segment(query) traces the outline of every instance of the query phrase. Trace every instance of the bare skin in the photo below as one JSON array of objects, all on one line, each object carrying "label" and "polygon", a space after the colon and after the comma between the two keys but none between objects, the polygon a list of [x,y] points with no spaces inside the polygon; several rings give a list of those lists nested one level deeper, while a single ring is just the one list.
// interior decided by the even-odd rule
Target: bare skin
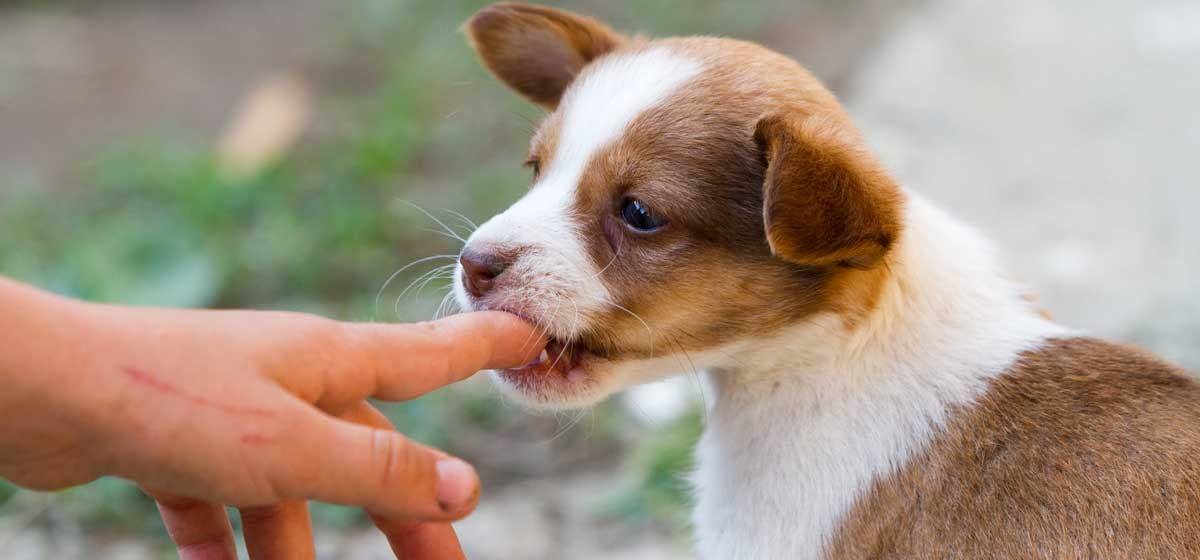
[{"label": "bare skin", "polygon": [[0,278],[0,469],[0,476],[29,489],[52,490],[85,483],[102,476],[118,476],[136,482],[156,500],[165,525],[184,559],[236,559],[234,539],[224,505],[239,507],[251,558],[314,558],[307,499],[365,507],[400,558],[462,558],[462,552],[449,522],[469,514],[479,498],[479,480],[467,463],[404,438],[364,399],[407,400],[467,377],[482,369],[520,366],[534,358],[546,342],[530,326],[512,315],[494,312],[468,314],[419,325],[344,324],[308,315],[278,312],[173,310],[84,303],[55,296]]}]

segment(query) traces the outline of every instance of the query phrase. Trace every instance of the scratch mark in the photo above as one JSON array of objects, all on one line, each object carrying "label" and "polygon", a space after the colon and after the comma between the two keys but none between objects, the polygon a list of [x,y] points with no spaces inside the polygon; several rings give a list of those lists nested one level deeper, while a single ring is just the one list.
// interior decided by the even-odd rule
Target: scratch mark
[{"label": "scratch mark", "polygon": [[145,371],[131,367],[124,367],[123,372],[133,381],[163,393],[177,397],[197,405],[213,408],[230,413],[262,417],[275,417],[275,412],[266,409],[218,402],[203,396],[187,392]]},{"label": "scratch mark", "polygon": [[242,435],[241,442],[245,444],[260,445],[274,443],[274,439],[264,434],[258,433],[249,433]]}]

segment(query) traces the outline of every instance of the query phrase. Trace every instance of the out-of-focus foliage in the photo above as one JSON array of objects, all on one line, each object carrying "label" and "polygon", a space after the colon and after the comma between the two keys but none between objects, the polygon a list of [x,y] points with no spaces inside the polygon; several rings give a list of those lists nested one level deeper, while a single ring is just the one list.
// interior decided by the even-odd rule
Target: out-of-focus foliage
[{"label": "out-of-focus foliage", "polygon": [[[74,185],[7,185],[0,206],[0,272],[64,294],[99,301],[176,306],[273,308],[312,311],[347,320],[414,320],[427,318],[441,298],[447,279],[436,276],[425,291],[403,289],[435,266],[454,262],[443,257],[408,268],[384,285],[393,271],[420,258],[456,254],[459,245],[420,206],[464,238],[470,228],[447,208],[480,222],[517,198],[529,178],[519,164],[538,112],[495,83],[475,60],[457,26],[486,1],[421,2],[358,0],[345,3],[338,32],[322,41],[308,74],[317,93],[317,122],[299,147],[265,170],[239,178],[222,172],[209,139],[177,134],[115,139],[98,157],[80,167]],[[478,447],[497,431],[527,434],[529,416],[501,403],[495,393],[477,386],[444,391],[409,403],[383,405],[386,414],[409,436],[479,461],[486,479],[518,476],[511,472],[489,475],[488,453]],[[678,480],[699,422],[691,415],[660,434],[652,435],[634,456],[630,488],[608,512],[638,522],[661,516],[675,519],[687,502]],[[107,479],[62,493],[62,504],[90,526],[159,531],[152,504],[128,483]],[[703,23],[694,2],[585,4],[619,24],[637,20],[635,29],[739,31],[751,16],[728,9],[729,21]],[[587,433],[570,436],[601,449],[624,444],[631,421],[614,406],[602,406],[590,416]],[[348,526],[365,521],[356,509],[317,505],[313,517],[332,526]],[[524,438],[529,445],[563,445],[560,419],[533,419],[547,433]],[[14,489],[0,480],[0,506]]]},{"label": "out-of-focus foliage", "polygon": [[15,492],[16,488],[6,481],[0,478],[0,504],[2,504],[10,498]]},{"label": "out-of-focus foliage", "polygon": [[622,520],[665,521],[676,527],[683,527],[687,522],[686,513],[692,502],[691,490],[685,476],[694,469],[693,448],[700,436],[702,420],[699,410],[693,410],[645,437],[631,455],[628,467],[629,480],[627,486],[602,510],[606,514]]}]

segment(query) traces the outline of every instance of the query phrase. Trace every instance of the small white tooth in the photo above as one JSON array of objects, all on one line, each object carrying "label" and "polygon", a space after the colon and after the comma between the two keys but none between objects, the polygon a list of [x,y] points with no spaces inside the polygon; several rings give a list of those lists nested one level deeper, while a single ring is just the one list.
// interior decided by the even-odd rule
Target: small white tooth
[{"label": "small white tooth", "polygon": [[538,358],[538,362],[536,363],[542,363],[546,362],[549,358],[549,354],[547,350],[543,349]]}]

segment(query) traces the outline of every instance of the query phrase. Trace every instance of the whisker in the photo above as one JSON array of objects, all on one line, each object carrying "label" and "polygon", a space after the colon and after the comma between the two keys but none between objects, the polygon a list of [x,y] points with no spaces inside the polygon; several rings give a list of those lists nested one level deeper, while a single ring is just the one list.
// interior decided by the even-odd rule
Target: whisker
[{"label": "whisker", "polygon": [[465,225],[469,226],[471,233],[478,229],[478,225],[473,221],[469,218],[461,213],[450,209],[443,208],[441,210],[452,215],[462,221]]},{"label": "whisker", "polygon": [[628,309],[614,302],[608,302],[613,306],[629,314],[641,323],[647,331],[650,342],[650,355],[652,359],[655,354],[654,344],[655,346],[655,333],[645,320],[643,320],[640,316]]},{"label": "whisker", "polygon": [[528,116],[522,113],[515,111],[509,111],[515,116],[522,120],[525,127],[526,136],[533,136],[537,131],[538,123]]},{"label": "whisker", "polygon": [[443,231],[438,230],[430,228],[422,227],[418,227],[417,230],[425,232],[430,233],[444,237],[453,240],[461,242],[465,244],[465,240],[457,234],[450,234]]},{"label": "whisker", "polygon": [[[578,320],[580,316],[577,303],[573,298],[566,298],[571,302],[574,307],[574,316],[570,332],[573,335],[578,324]],[[568,349],[568,344],[564,343],[563,348],[552,364],[549,369],[553,370],[554,368]]]},{"label": "whisker", "polygon": [[436,277],[439,273],[444,271],[448,267],[455,266],[452,264],[448,264],[430,270],[413,280],[395,299],[393,307],[393,311],[397,318],[401,317],[400,307],[404,297],[413,287],[427,278]]},{"label": "whisker", "polygon": [[[429,276],[415,289],[411,295],[415,299],[419,299],[421,293],[426,288],[428,284],[435,280],[447,279],[451,277],[443,274],[435,274],[430,276]],[[448,284],[446,288],[450,287]]]},{"label": "whisker", "polygon": [[450,279],[454,276],[453,271],[455,266],[451,265],[447,265],[436,269],[435,268],[432,274],[425,275],[427,276],[416,289],[414,293],[414,297],[418,297],[421,292],[428,284],[434,280]]},{"label": "whisker", "polygon": [[687,360],[691,367],[692,378],[694,379],[697,385],[697,389],[701,399],[702,408],[702,412],[705,423],[708,423],[708,400],[704,390],[704,384],[696,367],[694,362],[678,339],[674,338],[673,340],[676,346]]},{"label": "whisker", "polygon": [[435,310],[433,318],[434,320],[451,315],[452,313],[452,308],[456,306],[457,302],[454,298],[453,286],[447,285],[444,289],[448,290],[438,306]]},{"label": "whisker", "polygon": [[448,264],[439,266],[428,271],[419,276],[415,279],[397,296],[401,298],[411,290],[413,286],[425,279],[434,277],[441,273],[453,268],[455,265],[453,262]]},{"label": "whisker", "polygon": [[629,411],[632,416],[638,417],[642,424],[653,425],[652,419],[654,417],[647,412],[634,398],[626,398],[621,401],[631,407]]},{"label": "whisker", "polygon": [[612,258],[607,264],[589,278],[593,279],[598,277],[606,271],[617,259],[619,255],[619,252],[615,252]]},{"label": "whisker", "polygon": [[[524,350],[530,346],[537,337],[536,335],[540,332],[549,336],[548,330],[544,324],[543,314],[544,304],[539,304],[538,311],[533,320],[535,328],[527,337],[520,348]],[[551,311],[551,315],[555,314],[561,304],[561,300],[556,303],[555,308]]]},{"label": "whisker", "polygon": [[400,268],[391,274],[377,293],[375,300],[373,313],[375,317],[378,317],[379,306],[382,295],[390,283],[397,277],[406,270],[416,265],[433,260],[441,258],[457,259],[457,255],[434,255],[418,259]]},{"label": "whisker", "polygon": [[454,230],[448,226],[440,219],[420,206],[408,200],[401,199],[400,201],[418,210],[442,228],[455,239],[465,244],[466,240]]},{"label": "whisker", "polygon": [[587,409],[583,409],[573,418],[569,419],[567,424],[559,429],[549,438],[543,441],[535,442],[539,445],[547,445],[553,442],[567,433],[581,421],[588,411]]}]

